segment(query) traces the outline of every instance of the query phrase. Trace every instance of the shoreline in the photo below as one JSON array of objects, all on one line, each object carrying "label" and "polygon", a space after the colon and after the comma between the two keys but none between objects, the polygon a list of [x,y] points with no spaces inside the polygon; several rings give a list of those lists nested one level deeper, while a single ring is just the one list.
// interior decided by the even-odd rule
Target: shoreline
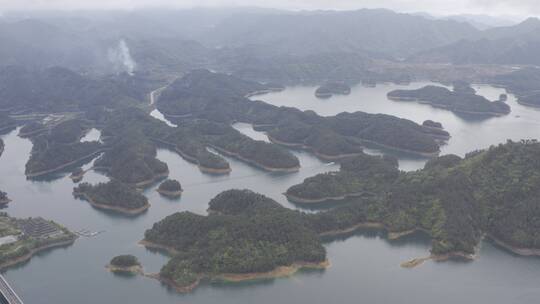
[{"label": "shoreline", "polygon": [[69,246],[73,244],[78,237],[74,235],[72,239],[40,246],[36,248],[30,250],[30,252],[26,254],[0,264],[0,271],[5,269],[28,261],[34,256],[39,253],[48,249],[52,249],[52,248]]},{"label": "shoreline", "polygon": [[214,145],[210,145],[210,147],[228,156],[233,157],[252,165],[260,169],[262,169],[271,172],[278,172],[289,173],[298,172],[300,169],[300,165],[298,165],[294,167],[285,168],[273,167],[269,167],[261,164],[253,160],[248,159],[236,153],[231,152],[222,148],[218,147]]},{"label": "shoreline", "polygon": [[[440,155],[440,150],[435,152],[423,152],[405,149],[387,145],[369,140],[365,139],[358,138],[358,140],[362,142],[366,142],[377,146],[383,148],[399,152],[402,152],[424,157],[433,158],[431,157],[436,157]],[[288,147],[299,148],[311,151],[317,155],[319,155],[328,156],[326,155],[315,152],[313,148],[300,143],[290,143],[281,141],[274,138],[269,135],[267,135],[270,141],[274,143]],[[352,157],[361,153],[354,153],[352,154],[342,154],[334,156],[329,157],[335,157],[335,159],[327,159],[330,160],[338,160],[343,158]],[[431,134],[423,133],[427,135],[431,137]]]},{"label": "shoreline", "polygon": [[304,204],[313,204],[329,202],[337,202],[345,200],[349,198],[352,198],[361,196],[365,193],[350,193],[339,196],[327,197],[312,199],[299,197],[292,194],[289,194],[286,192],[282,194],[285,195],[288,200],[295,203]]},{"label": "shoreline", "polygon": [[101,149],[97,151],[85,156],[80,158],[64,164],[52,169],[45,170],[32,173],[25,173],[26,177],[29,178],[34,178],[39,177],[50,174],[55,173],[64,169],[77,163],[96,156],[96,155],[101,153],[104,152],[104,149]]},{"label": "shoreline", "polygon": [[133,209],[130,209],[122,207],[112,206],[104,204],[97,203],[89,197],[86,193],[82,192],[76,192],[72,193],[76,196],[79,196],[88,202],[89,204],[98,209],[114,211],[122,213],[126,215],[138,215],[144,212],[148,209],[150,208],[151,204],[147,202],[147,204],[141,207]]},{"label": "shoreline", "polygon": [[449,106],[441,105],[437,104],[417,98],[407,98],[393,97],[387,96],[388,100],[399,102],[415,102],[431,106],[435,108],[447,110],[451,112],[460,114],[481,115],[497,117],[500,117],[511,114],[511,111],[507,112],[487,112],[469,111],[450,108]]},{"label": "shoreline", "polygon": [[497,245],[515,254],[522,256],[540,256],[540,249],[530,248],[523,248],[514,246],[500,239],[495,237],[489,234],[488,233],[487,238]]},{"label": "shoreline", "polygon": [[338,161],[346,158],[350,158],[361,155],[364,152],[354,153],[350,153],[333,155],[329,155],[318,152],[312,147],[304,144],[298,143],[291,143],[282,141],[275,138],[267,134],[268,138],[272,143],[291,148],[297,148],[308,151],[312,153],[316,156],[326,161]]},{"label": "shoreline", "polygon": [[295,262],[287,266],[279,266],[272,270],[267,272],[239,273],[204,274],[198,274],[197,279],[192,283],[186,286],[182,286],[169,279],[162,277],[159,273],[153,274],[144,274],[144,276],[157,280],[181,293],[187,293],[192,291],[199,286],[202,280],[216,281],[226,283],[237,283],[261,280],[273,279],[289,277],[295,274],[302,269],[315,269],[324,270],[331,266],[330,262],[327,259],[321,262]]},{"label": "shoreline", "polygon": [[156,193],[157,192],[160,194],[170,198],[177,198],[181,196],[183,192],[183,190],[175,191],[168,191],[164,190],[156,189]]},{"label": "shoreline", "polygon": [[110,264],[109,264],[105,266],[106,270],[112,273],[125,273],[129,274],[138,275],[136,274],[144,275],[143,267],[141,265],[137,265],[126,267],[115,266]]},{"label": "shoreline", "polygon": [[159,139],[152,139],[155,141],[169,147],[175,152],[179,154],[182,158],[189,162],[194,164],[198,167],[201,172],[212,174],[228,174],[233,170],[229,167],[227,168],[212,168],[201,165],[197,159],[185,153],[176,145],[172,143]]}]

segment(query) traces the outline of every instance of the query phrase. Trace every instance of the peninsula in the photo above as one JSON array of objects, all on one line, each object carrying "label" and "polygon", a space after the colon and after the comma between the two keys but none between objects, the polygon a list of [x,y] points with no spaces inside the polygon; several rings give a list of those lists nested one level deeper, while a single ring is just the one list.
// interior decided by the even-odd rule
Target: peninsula
[{"label": "peninsula", "polygon": [[484,97],[476,94],[475,90],[471,88],[468,84],[454,84],[454,90],[452,91],[444,87],[430,85],[416,90],[395,90],[388,93],[387,95],[390,100],[399,101],[410,101],[424,103],[440,108],[446,109],[456,113],[477,115],[496,116],[502,116],[510,113],[510,107],[505,103],[499,100],[494,101],[490,101]]},{"label": "peninsula", "polygon": [[77,236],[58,224],[39,217],[37,218],[19,219],[10,217],[5,213],[0,213],[0,238],[1,242],[0,251],[0,269],[4,269],[28,261],[36,254],[47,249],[71,245],[76,240]]}]

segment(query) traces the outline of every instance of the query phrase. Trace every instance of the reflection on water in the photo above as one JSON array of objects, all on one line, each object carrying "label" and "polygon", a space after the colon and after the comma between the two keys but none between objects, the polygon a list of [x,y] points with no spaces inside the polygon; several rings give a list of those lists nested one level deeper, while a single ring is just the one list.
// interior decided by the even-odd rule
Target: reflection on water
[{"label": "reflection on water", "polygon": [[[303,165],[300,172],[288,174],[269,174],[227,157],[233,170],[229,176],[215,176],[201,173],[197,167],[169,150],[158,149],[158,158],[169,165],[170,177],[180,181],[185,189],[182,197],[174,201],[162,197],[155,190],[155,185],[144,192],[152,206],[146,213],[136,217],[124,217],[106,213],[72,197],[73,182],[64,174],[49,182],[26,180],[23,170],[31,149],[31,142],[16,136],[17,130],[2,136],[7,148],[0,158],[0,189],[8,192],[13,201],[5,211],[16,217],[41,216],[60,222],[72,230],[106,231],[95,237],[78,239],[74,245],[38,255],[28,263],[7,271],[5,275],[27,303],[57,303],[61,304],[120,303],[144,304],[149,303],[272,303],[384,303],[535,303],[540,295],[540,259],[519,257],[498,249],[486,242],[482,245],[480,258],[472,263],[443,263],[427,262],[415,269],[404,269],[399,266],[404,261],[428,255],[430,241],[424,236],[415,234],[401,240],[389,242],[382,231],[360,231],[346,239],[335,239],[325,244],[332,266],[323,272],[301,272],[292,277],[248,284],[204,284],[192,294],[180,295],[156,281],[142,277],[122,278],[109,273],[104,267],[112,257],[121,254],[134,254],[142,261],[146,272],[156,272],[169,259],[161,253],[145,249],[137,244],[153,223],[175,212],[184,211],[206,214],[209,200],[222,191],[234,188],[247,188],[265,194],[289,208],[299,208],[286,200],[282,194],[288,187],[318,173],[339,169],[337,164],[328,165],[304,151],[293,151]],[[454,137],[442,151],[462,155],[470,150],[501,142],[508,138],[536,137],[539,130],[540,112],[517,105],[511,95],[509,102],[513,110],[512,115],[478,122],[466,121],[446,111],[435,109],[425,105],[389,102],[384,95],[396,85],[386,85],[373,88],[354,87],[350,96],[338,96],[321,102],[313,96],[314,88],[292,88],[285,91],[257,97],[274,103],[313,109],[327,116],[341,110],[393,113],[420,122],[426,119],[441,121]],[[265,140],[264,134],[253,131],[249,125],[236,124],[238,130],[257,139]],[[109,180],[104,175],[91,170],[85,177],[85,181],[95,183]],[[412,169],[420,166],[426,160],[409,160],[401,158],[401,167]],[[481,86],[481,94],[498,97],[500,90]]]}]

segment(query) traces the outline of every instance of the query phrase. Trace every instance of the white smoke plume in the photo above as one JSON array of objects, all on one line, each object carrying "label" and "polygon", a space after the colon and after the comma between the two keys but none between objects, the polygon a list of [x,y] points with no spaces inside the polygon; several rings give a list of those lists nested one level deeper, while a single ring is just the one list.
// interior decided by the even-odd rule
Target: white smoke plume
[{"label": "white smoke plume", "polygon": [[113,65],[116,71],[120,71],[128,73],[129,75],[133,75],[136,67],[136,63],[131,56],[130,51],[124,39],[119,41],[117,46],[108,50],[108,59]]}]

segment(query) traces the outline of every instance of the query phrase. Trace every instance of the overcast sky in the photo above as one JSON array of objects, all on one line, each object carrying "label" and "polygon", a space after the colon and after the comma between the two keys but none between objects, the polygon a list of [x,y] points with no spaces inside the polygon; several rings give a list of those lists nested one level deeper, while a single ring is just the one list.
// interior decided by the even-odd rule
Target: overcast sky
[{"label": "overcast sky", "polygon": [[467,13],[476,14],[529,16],[540,14],[540,0],[0,0],[0,11],[36,9],[135,9],[149,7],[166,7],[185,8],[197,6],[250,6],[269,7],[283,9],[334,9],[387,8],[403,12],[414,12],[421,11],[439,15],[446,15]]}]

